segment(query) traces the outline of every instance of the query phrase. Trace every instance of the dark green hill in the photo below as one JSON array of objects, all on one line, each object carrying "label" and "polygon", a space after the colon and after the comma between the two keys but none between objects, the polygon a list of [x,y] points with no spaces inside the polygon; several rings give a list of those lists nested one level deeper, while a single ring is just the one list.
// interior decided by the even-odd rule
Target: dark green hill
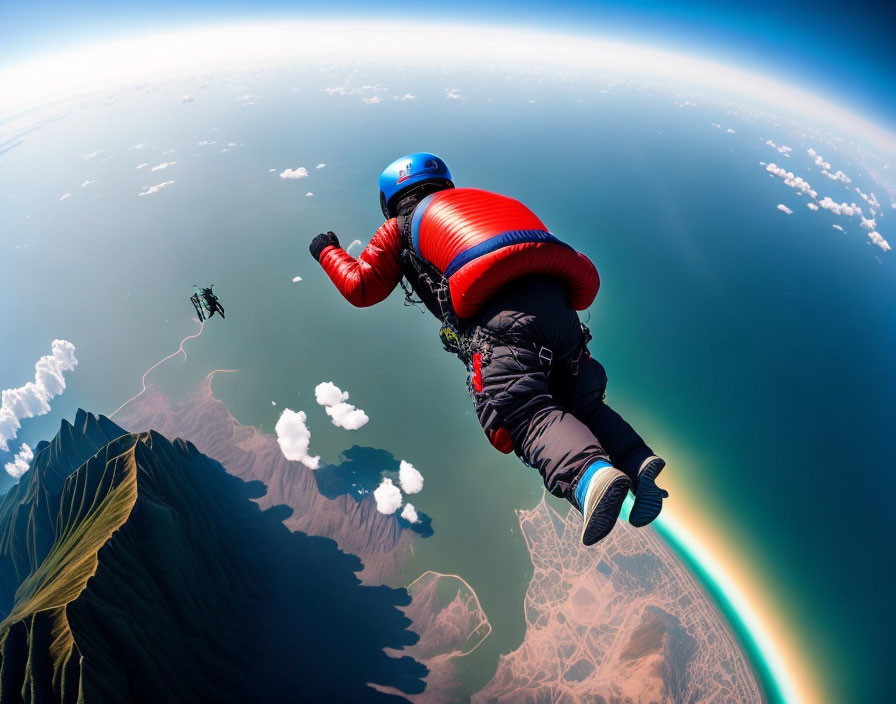
[{"label": "dark green hill", "polygon": [[397,701],[367,686],[374,683],[409,693],[422,691],[425,668],[410,658],[388,658],[382,648],[399,648],[417,641],[399,607],[410,602],[405,590],[362,586],[354,573],[361,569],[360,559],[339,551],[333,541],[290,532],[281,523],[290,510],[276,507],[263,513],[251,499],[265,493],[262,484],[241,482],[184,440],[170,441],[156,433],[127,434],[108,419],[79,412],[73,425],[64,422],[56,438],[37,452],[31,468],[0,505],[0,568],[4,619],[0,626],[0,702],[219,701]]}]

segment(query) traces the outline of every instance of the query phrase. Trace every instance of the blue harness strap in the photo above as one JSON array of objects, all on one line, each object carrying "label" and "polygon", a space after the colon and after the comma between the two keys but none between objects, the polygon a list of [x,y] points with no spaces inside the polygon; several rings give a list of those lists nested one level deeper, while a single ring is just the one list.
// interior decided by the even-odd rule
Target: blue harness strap
[{"label": "blue harness strap", "polygon": [[415,207],[411,221],[411,237],[413,246],[416,253],[421,256],[420,245],[419,241],[420,237],[420,225],[423,215],[437,193],[432,193],[421,200]]},{"label": "blue harness strap", "polygon": [[475,259],[505,247],[517,244],[547,242],[567,246],[550,233],[543,230],[512,230],[497,235],[456,255],[449,265],[444,273],[446,277],[450,277],[466,264]]}]

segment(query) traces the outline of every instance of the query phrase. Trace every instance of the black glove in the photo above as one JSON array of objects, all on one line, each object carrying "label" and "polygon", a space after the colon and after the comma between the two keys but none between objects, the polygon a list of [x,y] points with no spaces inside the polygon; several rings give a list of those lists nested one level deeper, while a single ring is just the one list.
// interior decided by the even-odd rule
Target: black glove
[{"label": "black glove", "polygon": [[319,258],[323,250],[330,245],[339,247],[339,242],[337,236],[331,231],[329,231],[325,234],[321,233],[314,238],[309,246],[309,250],[314,259],[319,262]]}]

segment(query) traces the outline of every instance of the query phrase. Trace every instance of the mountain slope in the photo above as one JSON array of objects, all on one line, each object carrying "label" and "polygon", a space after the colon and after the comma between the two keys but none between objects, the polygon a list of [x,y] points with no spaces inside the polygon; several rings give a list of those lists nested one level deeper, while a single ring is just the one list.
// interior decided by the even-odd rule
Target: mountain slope
[{"label": "mountain slope", "polygon": [[0,701],[239,701],[256,700],[401,701],[368,687],[371,682],[410,693],[422,690],[425,669],[410,658],[389,658],[382,648],[401,648],[416,641],[398,607],[410,601],[403,590],[362,586],[356,575],[361,561],[338,550],[332,541],[290,532],[281,522],[288,512],[279,506],[262,512],[252,500],[265,492],[262,484],[241,482],[184,440],[169,441],[155,432],[127,434],[108,420],[79,412],[73,427],[65,423],[56,438],[37,453],[31,469],[0,507],[0,566],[4,583],[15,586],[14,597],[0,629]]}]

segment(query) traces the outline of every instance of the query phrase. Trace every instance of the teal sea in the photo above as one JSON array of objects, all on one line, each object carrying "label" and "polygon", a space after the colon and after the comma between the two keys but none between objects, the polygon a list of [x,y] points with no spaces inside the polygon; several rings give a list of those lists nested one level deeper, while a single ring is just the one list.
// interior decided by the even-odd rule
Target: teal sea
[{"label": "teal sea", "polygon": [[[308,412],[312,451],[329,463],[354,444],[383,449],[416,465],[426,479],[413,504],[433,518],[434,536],[416,541],[412,558],[393,584],[406,584],[427,569],[462,575],[475,589],[495,631],[463,668],[472,691],[491,678],[499,655],[519,645],[525,629],[521,604],[533,569],[513,509],[533,506],[543,495],[538,474],[489,448],[472,412],[461,364],[440,350],[435,321],[404,305],[399,291],[373,309],[352,309],[338,294],[307,252],[309,240],[331,228],[344,244],[368,238],[381,223],[375,181],[381,167],[402,153],[425,149],[444,156],[459,184],[503,192],[527,203],[557,235],[593,258],[602,276],[601,293],[585,318],[594,335],[592,350],[609,372],[608,399],[659,452],[688,461],[670,465],[668,482],[725,538],[730,560],[748,566],[833,702],[886,700],[894,616],[889,601],[895,543],[889,503],[896,486],[890,443],[896,387],[896,273],[893,256],[870,245],[857,221],[807,209],[805,200],[759,164],[774,160],[808,179],[822,196],[859,200],[820,174],[805,151],[812,146],[883,202],[877,230],[896,242],[896,212],[845,134],[824,138],[717,101],[679,108],[675,94],[633,86],[461,73],[364,75],[333,72],[256,73],[122,92],[45,124],[0,158],[0,388],[24,384],[55,337],[74,342],[79,364],[50,415],[26,421],[19,439],[35,445],[78,407],[109,414],[140,389],[141,374],[199,328],[188,300],[192,285],[214,283],[228,317],[209,321],[200,337],[149,378],[177,398],[217,368],[240,370],[214,379],[214,389],[239,421],[270,433],[283,407]],[[330,379],[372,418],[357,432],[335,428],[314,400],[313,386]],[[307,179],[281,180],[279,171],[304,166]],[[175,183],[145,198],[136,194],[169,178]],[[793,145],[787,159],[763,142]],[[366,83],[390,87],[351,94]],[[342,86],[349,95],[329,95],[327,86]],[[445,97],[455,87],[464,99]]]}]

